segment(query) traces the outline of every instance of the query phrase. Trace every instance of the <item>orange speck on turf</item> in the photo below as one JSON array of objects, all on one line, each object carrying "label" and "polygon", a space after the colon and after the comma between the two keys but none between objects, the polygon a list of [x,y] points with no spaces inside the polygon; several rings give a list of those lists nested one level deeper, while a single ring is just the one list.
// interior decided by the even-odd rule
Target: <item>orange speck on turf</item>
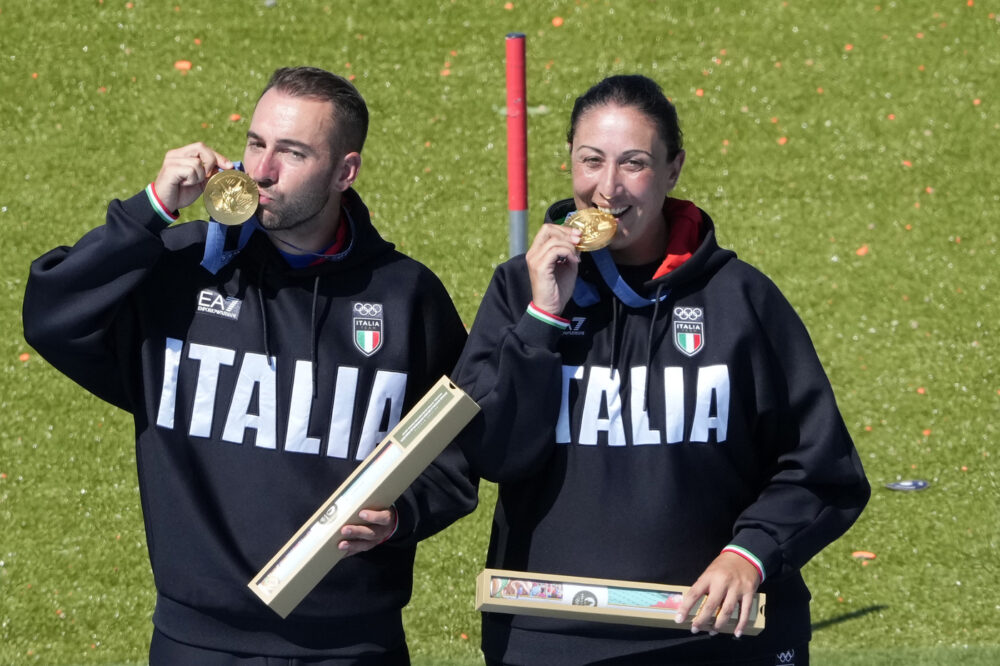
[{"label": "orange speck on turf", "polygon": [[847,43],[849,44],[845,44],[844,49],[844,50],[849,52],[853,50],[854,47],[853,44]]},{"label": "orange speck on turf", "polygon": [[895,120],[896,118],[895,114],[891,113],[886,117],[890,120]]},{"label": "orange speck on turf", "polygon": [[509,11],[513,10],[514,6],[512,2],[508,2],[504,4],[504,9]]},{"label": "orange speck on turf", "polygon": [[451,70],[446,68],[446,69],[441,70],[440,74],[445,77],[450,76],[451,72]]},{"label": "orange speck on turf", "polygon": [[18,358],[21,362],[25,362],[29,360],[30,358],[30,354],[28,353],[21,353]]},{"label": "orange speck on turf", "polygon": [[856,256],[866,256],[869,252],[869,247],[866,243],[856,250]]},{"label": "orange speck on turf", "polygon": [[564,19],[561,17],[557,16],[553,18],[551,22],[554,27],[561,27],[564,23]]},{"label": "orange speck on turf", "polygon": [[923,39],[924,37],[924,33],[920,32],[916,33],[916,38],[919,39]]},{"label": "orange speck on turf", "polygon": [[695,95],[698,97],[703,97],[704,95],[704,90],[700,88],[695,90]]},{"label": "orange speck on turf", "polygon": [[824,93],[824,89],[822,87],[818,87],[816,90],[818,94],[822,94]]},{"label": "orange speck on turf", "polygon": [[787,144],[788,140],[788,138],[784,136],[781,137],[776,140],[778,144],[783,146],[783,145]]},{"label": "orange speck on turf", "polygon": [[195,45],[201,45],[202,41],[200,38],[194,38],[194,40],[193,40]]},{"label": "orange speck on turf", "polygon": [[931,435],[932,434],[932,430],[930,429],[926,429],[922,431],[923,436],[927,437]]},{"label": "orange speck on turf", "polygon": [[229,116],[229,120],[232,122],[236,122],[240,120],[241,119],[241,115],[237,113],[233,113]]},{"label": "orange speck on turf", "polygon": [[917,393],[921,395],[922,395],[926,394],[926,390],[924,387],[920,387],[917,389]]},{"label": "orange speck on turf", "polygon": [[180,71],[186,72],[192,69],[192,63],[187,60],[179,60],[174,63],[174,68]]},{"label": "orange speck on turf", "polygon": [[901,164],[905,167],[912,167],[912,162],[908,160],[903,160]]},{"label": "orange speck on turf", "polygon": [[977,98],[973,100],[973,104],[974,106],[978,106],[981,104],[981,100],[978,98]]}]

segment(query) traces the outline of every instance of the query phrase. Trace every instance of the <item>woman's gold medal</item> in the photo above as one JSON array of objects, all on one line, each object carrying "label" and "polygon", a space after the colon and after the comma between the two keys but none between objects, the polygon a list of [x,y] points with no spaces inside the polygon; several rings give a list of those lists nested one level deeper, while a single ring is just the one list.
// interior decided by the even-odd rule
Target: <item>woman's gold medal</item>
[{"label": "woman's gold medal", "polygon": [[616,233],[618,224],[616,218],[609,213],[603,212],[596,208],[587,208],[570,215],[565,224],[570,227],[581,230],[581,238],[576,247],[582,251],[593,251],[601,249],[610,244]]}]

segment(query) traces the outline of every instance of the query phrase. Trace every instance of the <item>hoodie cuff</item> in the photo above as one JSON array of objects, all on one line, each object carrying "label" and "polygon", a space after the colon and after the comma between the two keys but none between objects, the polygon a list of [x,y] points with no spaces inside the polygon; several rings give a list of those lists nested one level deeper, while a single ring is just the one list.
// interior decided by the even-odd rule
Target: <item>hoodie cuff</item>
[{"label": "hoodie cuff", "polygon": [[538,307],[532,302],[527,306],[527,313],[538,320],[562,330],[568,329],[570,325],[570,321],[557,315],[552,314]]},{"label": "hoodie cuff", "polygon": [[179,217],[179,212],[176,211],[170,212],[160,199],[156,193],[154,183],[152,182],[146,187],[145,192],[150,204],[160,218],[169,224],[175,222]]},{"label": "hoodie cuff", "polygon": [[727,552],[736,554],[750,563],[757,571],[761,584],[765,579],[765,573],[763,563],[754,554],[742,547],[734,545],[729,545],[722,550],[723,554]]}]

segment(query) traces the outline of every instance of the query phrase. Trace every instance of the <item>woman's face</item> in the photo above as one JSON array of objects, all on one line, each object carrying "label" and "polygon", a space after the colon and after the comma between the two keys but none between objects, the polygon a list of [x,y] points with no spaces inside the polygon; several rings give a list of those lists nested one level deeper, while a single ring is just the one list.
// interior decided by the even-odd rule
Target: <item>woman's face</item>
[{"label": "woman's face", "polygon": [[578,120],[571,149],[574,198],[578,211],[593,206],[614,215],[618,221],[618,231],[609,248],[616,261],[623,264],[643,264],[662,259],[666,250],[668,230],[662,214],[665,197],[676,185],[684,160],[683,150],[672,161],[668,161],[668,149],[655,124],[644,114],[633,107],[603,105],[589,109]]}]

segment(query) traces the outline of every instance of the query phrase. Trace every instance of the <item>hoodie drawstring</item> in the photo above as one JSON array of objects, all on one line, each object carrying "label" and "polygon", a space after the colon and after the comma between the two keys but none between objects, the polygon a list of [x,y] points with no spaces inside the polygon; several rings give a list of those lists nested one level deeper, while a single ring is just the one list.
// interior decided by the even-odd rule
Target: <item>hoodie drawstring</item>
[{"label": "hoodie drawstring", "polygon": [[265,265],[261,264],[258,274],[258,299],[261,318],[265,354],[269,367],[273,368],[272,354],[269,345],[269,338],[268,323],[264,299],[264,281]]},{"label": "hoodie drawstring", "polygon": [[318,290],[320,278],[318,274],[314,278],[311,313],[310,330],[310,358],[312,370],[312,377],[313,399],[315,400],[318,395],[318,368],[317,355],[318,335],[316,314],[317,310]]},{"label": "hoodie drawstring", "polygon": [[646,356],[644,364],[646,368],[646,384],[644,394],[644,411],[648,412],[652,370],[650,366],[652,358],[652,353],[655,327],[664,286],[661,282],[657,287],[656,296],[654,301],[652,317],[650,322],[646,350]]},{"label": "hoodie drawstring", "polygon": [[619,304],[618,300],[613,298],[611,302],[612,310],[612,328],[611,347],[610,370],[610,378],[614,377],[615,366],[617,358],[618,336],[618,316]]}]

